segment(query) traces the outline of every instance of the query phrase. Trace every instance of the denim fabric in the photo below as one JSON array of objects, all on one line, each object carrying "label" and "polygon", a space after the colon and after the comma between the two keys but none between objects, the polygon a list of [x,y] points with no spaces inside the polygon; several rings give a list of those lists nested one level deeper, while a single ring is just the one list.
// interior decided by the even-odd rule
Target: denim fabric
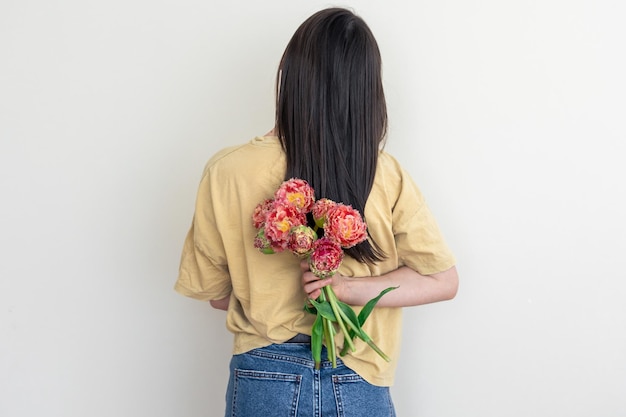
[{"label": "denim fabric", "polygon": [[327,359],[325,349],[320,370],[314,370],[314,363],[311,359],[310,345],[303,343],[285,343],[272,345],[232,357],[230,368],[230,377],[226,398],[226,417],[395,417],[395,412],[388,387],[380,387],[369,384],[339,359],[335,369]]}]

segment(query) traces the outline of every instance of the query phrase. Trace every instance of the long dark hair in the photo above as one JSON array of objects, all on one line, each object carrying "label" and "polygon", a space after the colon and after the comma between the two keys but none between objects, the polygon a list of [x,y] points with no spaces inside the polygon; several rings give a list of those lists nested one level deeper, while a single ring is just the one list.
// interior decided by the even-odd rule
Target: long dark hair
[{"label": "long dark hair", "polygon": [[[352,206],[362,214],[374,181],[379,151],[387,131],[387,113],[381,74],[381,58],[376,40],[365,22],[349,10],[338,8],[330,8],[315,13],[299,27],[288,44],[281,60],[277,81],[276,129],[286,154],[287,164],[285,179],[295,177],[307,180],[315,190],[317,198],[325,197]],[[382,259],[385,254],[371,238],[345,252],[360,262],[373,263]]]}]

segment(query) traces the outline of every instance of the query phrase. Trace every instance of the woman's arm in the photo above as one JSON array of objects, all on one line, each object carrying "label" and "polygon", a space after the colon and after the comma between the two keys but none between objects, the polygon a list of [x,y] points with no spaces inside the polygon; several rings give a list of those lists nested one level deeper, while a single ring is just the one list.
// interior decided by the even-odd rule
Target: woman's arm
[{"label": "woman's arm", "polygon": [[338,298],[348,304],[358,306],[364,305],[371,299],[377,296],[380,292],[389,287],[400,287],[384,295],[378,303],[377,307],[399,307],[414,306],[452,299],[456,295],[458,287],[458,276],[456,266],[442,272],[429,275],[422,275],[407,267],[401,267],[384,275],[372,277],[348,277],[337,274],[328,279],[320,280],[309,271],[308,265],[305,260],[301,265],[303,271],[302,280],[304,289],[311,298],[316,299],[320,294],[320,290],[323,286],[331,285]]}]

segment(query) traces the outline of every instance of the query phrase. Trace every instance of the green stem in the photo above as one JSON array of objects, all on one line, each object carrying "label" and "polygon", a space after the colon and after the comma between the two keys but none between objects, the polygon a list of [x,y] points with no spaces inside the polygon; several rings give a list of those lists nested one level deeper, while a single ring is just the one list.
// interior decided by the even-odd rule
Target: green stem
[{"label": "green stem", "polygon": [[[336,360],[337,354],[336,349],[335,338],[334,340],[335,331],[334,327],[331,321],[325,318],[322,318],[323,327],[324,331],[324,337],[326,341],[328,356],[331,361],[333,368],[336,368]],[[326,297],[323,291],[322,291],[319,298],[322,302],[326,301]]]},{"label": "green stem", "polygon": [[337,363],[336,359],[337,357],[337,353],[335,339],[335,329],[332,322],[327,319],[323,319],[326,326],[326,337],[328,352],[328,356],[331,362],[333,368],[337,368]]},{"label": "green stem", "polygon": [[377,354],[387,362],[390,362],[391,360],[373,341],[365,332],[362,332],[362,336],[366,336],[365,337],[361,337]]},{"label": "green stem", "polygon": [[[330,285],[322,288],[326,291],[326,296],[329,302],[334,313],[340,328],[344,335],[344,343],[347,343],[351,351],[355,351],[356,350],[347,330],[344,320],[346,317],[338,306],[336,296]],[[353,325],[348,318],[348,324],[352,327]]]}]

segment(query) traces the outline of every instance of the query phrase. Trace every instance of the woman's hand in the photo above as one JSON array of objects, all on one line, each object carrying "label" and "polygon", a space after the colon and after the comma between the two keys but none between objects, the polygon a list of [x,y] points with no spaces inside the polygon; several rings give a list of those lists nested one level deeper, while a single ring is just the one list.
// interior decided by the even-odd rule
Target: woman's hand
[{"label": "woman's hand", "polygon": [[300,264],[302,272],[302,283],[304,291],[307,293],[308,298],[316,300],[321,295],[321,288],[328,285],[332,285],[333,290],[337,296],[339,300],[342,300],[341,296],[345,286],[345,277],[338,273],[329,278],[324,279],[320,279],[311,272],[309,266],[308,261],[303,260]]}]

